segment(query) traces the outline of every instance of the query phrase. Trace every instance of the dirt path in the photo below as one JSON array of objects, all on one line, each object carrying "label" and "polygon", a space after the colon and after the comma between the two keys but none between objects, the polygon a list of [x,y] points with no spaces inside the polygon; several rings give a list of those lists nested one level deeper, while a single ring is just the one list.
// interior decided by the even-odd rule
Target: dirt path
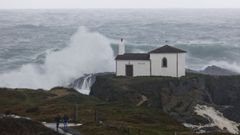
[{"label": "dirt path", "polygon": [[135,106],[140,106],[148,100],[148,98],[146,96],[142,95],[141,94],[141,99],[137,105]]},{"label": "dirt path", "polygon": [[50,93],[56,95],[52,97],[47,98],[50,100],[58,98],[63,97],[67,95],[71,94],[71,93],[63,89],[56,89],[58,90],[54,90],[50,91]]},{"label": "dirt path", "polygon": [[[62,123],[59,125],[59,129],[58,132],[65,135],[82,135],[80,132],[70,127],[82,126],[81,125],[83,124],[78,124],[70,123],[68,124],[68,128],[64,129],[64,125]],[[56,127],[56,123],[43,123],[45,126],[49,128],[55,130],[53,131],[57,131]]]}]

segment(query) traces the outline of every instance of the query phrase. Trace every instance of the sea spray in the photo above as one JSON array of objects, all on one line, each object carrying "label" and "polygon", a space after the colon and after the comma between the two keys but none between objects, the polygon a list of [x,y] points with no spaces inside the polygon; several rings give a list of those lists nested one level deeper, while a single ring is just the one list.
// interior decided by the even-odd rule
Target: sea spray
[{"label": "sea spray", "polygon": [[231,71],[233,71],[239,73],[240,73],[240,64],[239,64],[236,62],[231,62],[223,61],[219,61],[213,60],[215,61],[211,61],[210,60],[209,65],[215,65],[219,67],[221,67],[225,69],[227,69]]},{"label": "sea spray", "polygon": [[90,75],[92,74],[88,75],[84,78],[83,83],[80,89],[79,88],[79,92],[81,92],[88,95],[90,93],[90,89],[92,85],[92,79],[91,81],[92,75]]},{"label": "sea spray", "polygon": [[84,76],[77,79],[71,83],[68,87],[76,89],[77,91],[83,94],[88,95],[90,94],[90,91],[91,87],[94,83],[96,79],[96,75],[98,74],[86,74],[88,75],[84,75]]},{"label": "sea spray", "polygon": [[31,88],[36,89],[38,88],[49,89],[56,86],[66,86],[72,81],[84,75],[89,73],[108,72],[114,70],[114,59],[113,52],[108,39],[104,36],[99,33],[95,32],[90,32],[86,27],[80,27],[76,33],[72,36],[70,42],[68,46],[59,51],[55,52],[48,53],[45,60],[44,64],[30,64],[24,65],[20,68],[16,70],[1,74],[0,77],[0,87],[21,88]]},{"label": "sea spray", "polygon": [[239,124],[224,117],[222,113],[215,109],[215,108],[204,105],[196,105],[194,109],[195,113],[198,115],[208,119],[208,120],[213,123],[207,125],[212,126],[214,125],[218,127],[218,128],[222,130],[226,130],[230,133],[235,134],[239,134],[239,130],[238,128]]}]

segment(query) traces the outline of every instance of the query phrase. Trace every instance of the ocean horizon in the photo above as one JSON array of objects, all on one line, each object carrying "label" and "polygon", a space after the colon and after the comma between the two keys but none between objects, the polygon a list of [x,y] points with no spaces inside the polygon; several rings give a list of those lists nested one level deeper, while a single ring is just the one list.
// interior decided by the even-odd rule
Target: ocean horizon
[{"label": "ocean horizon", "polygon": [[[0,10],[0,86],[5,87],[22,87],[39,88],[37,87],[49,88],[55,85],[63,86],[67,84],[71,81],[86,74],[99,72],[114,71],[114,58],[116,54],[116,46],[119,42],[120,38],[124,38],[126,42],[126,52],[144,53],[161,46],[167,44],[186,50],[188,52],[186,58],[187,68],[199,70],[211,65],[214,65],[240,73],[240,67],[240,9],[103,9],[43,10],[22,10],[18,10]],[[103,62],[107,64],[99,67],[99,62]],[[104,43],[103,47],[97,46]],[[70,62],[74,57],[76,60]],[[34,78],[30,82],[29,78]]]}]

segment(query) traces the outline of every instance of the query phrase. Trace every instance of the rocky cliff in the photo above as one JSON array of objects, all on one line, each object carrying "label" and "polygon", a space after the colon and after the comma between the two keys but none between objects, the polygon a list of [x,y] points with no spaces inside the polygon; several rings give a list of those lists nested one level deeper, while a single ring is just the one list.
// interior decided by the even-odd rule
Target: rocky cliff
[{"label": "rocky cliff", "polygon": [[[240,76],[212,76],[196,74],[192,73],[188,73],[187,76],[181,78],[161,77],[137,77],[133,78],[123,77],[116,77],[113,75],[102,75],[96,77],[96,81],[93,85],[90,95],[94,96],[106,101],[111,102],[120,102],[124,104],[130,104],[146,106],[156,108],[161,108],[165,112],[169,114],[176,119],[184,123],[189,123],[195,125],[211,125],[211,123],[220,123],[208,117],[197,115],[196,107],[199,105],[205,105],[213,108],[217,110],[216,114],[220,116],[233,121],[240,122],[240,117],[239,113],[240,109]],[[216,127],[212,126],[206,126],[207,130],[215,130]],[[220,130],[230,130],[229,128],[222,126]]]}]

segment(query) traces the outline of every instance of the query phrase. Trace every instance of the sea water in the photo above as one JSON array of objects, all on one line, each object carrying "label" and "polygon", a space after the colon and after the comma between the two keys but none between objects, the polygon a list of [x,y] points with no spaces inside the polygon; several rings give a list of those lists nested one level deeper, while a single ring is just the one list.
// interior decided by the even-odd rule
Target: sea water
[{"label": "sea water", "polygon": [[66,86],[74,80],[86,74],[102,72],[112,72],[115,70],[114,63],[114,58],[116,54],[117,44],[122,37],[126,40],[126,52],[146,52],[166,44],[172,45],[187,51],[186,62],[187,60],[187,68],[196,69],[201,69],[209,65],[215,65],[235,71],[240,72],[240,9],[140,9],[136,10],[127,9],[123,10],[97,9],[90,9],[82,10],[0,10],[0,87],[39,88],[48,89],[57,86]]}]

